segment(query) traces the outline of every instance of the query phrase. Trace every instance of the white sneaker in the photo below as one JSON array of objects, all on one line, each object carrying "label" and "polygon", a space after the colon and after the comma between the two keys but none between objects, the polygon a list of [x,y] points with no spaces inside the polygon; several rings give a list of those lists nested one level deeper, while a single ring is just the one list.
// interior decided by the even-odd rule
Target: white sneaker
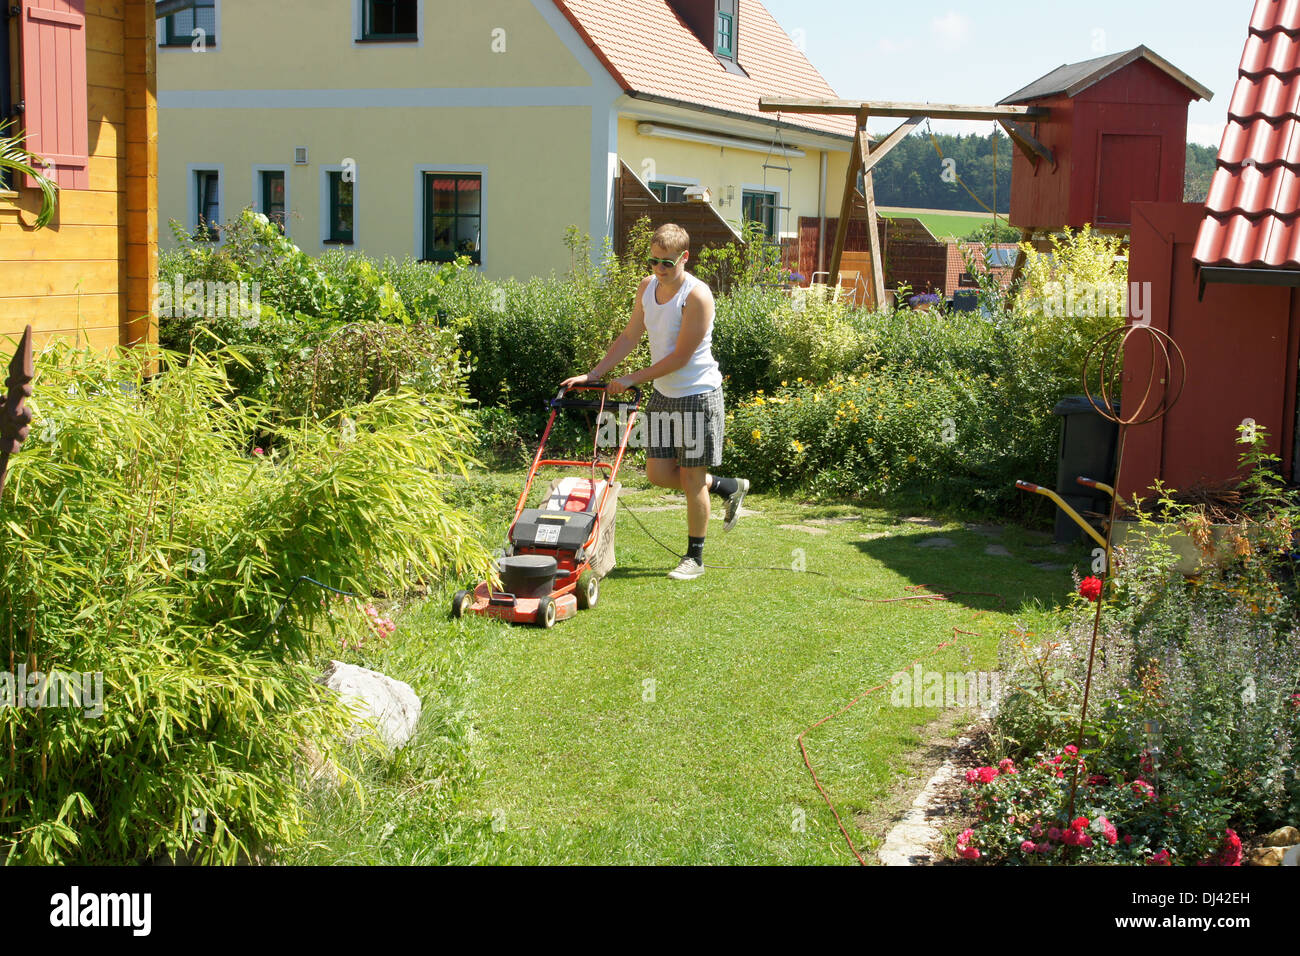
[{"label": "white sneaker", "polygon": [[738,519],[742,502],[750,487],[749,479],[737,479],[738,486],[737,491],[727,497],[725,519],[723,528],[724,532],[731,530]]},{"label": "white sneaker", "polygon": [[685,557],[674,570],[668,573],[668,577],[675,580],[691,580],[697,578],[703,574],[705,569],[700,562],[691,557]]}]

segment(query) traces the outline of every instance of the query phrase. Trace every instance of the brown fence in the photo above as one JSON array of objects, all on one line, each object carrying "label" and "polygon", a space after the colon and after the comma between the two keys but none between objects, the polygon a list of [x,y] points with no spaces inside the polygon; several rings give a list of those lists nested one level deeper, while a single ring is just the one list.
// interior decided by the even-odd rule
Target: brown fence
[{"label": "brown fence", "polygon": [[691,249],[693,258],[703,249],[721,247],[733,242],[743,246],[743,241],[733,228],[721,217],[711,204],[700,202],[664,202],[659,200],[624,162],[620,161],[620,173],[615,186],[615,250],[620,256],[626,254],[627,239],[632,226],[642,217],[649,218],[652,229],[667,223],[676,223],[686,230],[691,238]]}]

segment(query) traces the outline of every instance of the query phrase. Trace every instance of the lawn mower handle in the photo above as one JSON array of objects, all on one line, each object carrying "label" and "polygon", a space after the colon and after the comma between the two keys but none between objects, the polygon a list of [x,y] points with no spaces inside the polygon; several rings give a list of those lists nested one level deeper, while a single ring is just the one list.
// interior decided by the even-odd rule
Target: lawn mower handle
[{"label": "lawn mower handle", "polygon": [[634,393],[635,401],[630,402],[614,399],[605,403],[564,398],[568,390],[604,390],[608,387],[606,383],[595,383],[597,384],[575,385],[568,388],[561,387],[555,398],[548,402],[547,406],[551,408],[596,408],[607,407],[610,403],[639,406],[641,402],[641,393],[639,388],[635,386],[628,387],[627,391]]}]

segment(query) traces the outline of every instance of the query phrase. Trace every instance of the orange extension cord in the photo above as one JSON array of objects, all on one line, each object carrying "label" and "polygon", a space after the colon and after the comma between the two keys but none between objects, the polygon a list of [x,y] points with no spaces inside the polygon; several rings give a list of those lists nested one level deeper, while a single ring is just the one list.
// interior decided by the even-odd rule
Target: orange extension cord
[{"label": "orange extension cord", "polygon": [[[835,589],[854,599],[870,603],[894,603],[908,601],[944,601],[958,595],[997,597],[1000,607],[1005,607],[1006,597],[996,592],[949,590],[940,590],[925,584],[905,586],[905,597],[878,599],[865,598],[840,586],[825,572],[805,570],[797,571],[789,567],[775,566],[756,566],[752,567],[705,564],[705,567],[732,570],[772,570],[815,575],[827,578]],[[866,866],[867,862],[856,847],[833,802],[817,775],[811,761],[804,738],[813,730],[851,709],[866,697],[886,686],[887,681],[865,690],[840,709],[818,720],[798,735],[797,743],[815,786],[830,809],[843,836],[859,864]],[[625,507],[644,532],[659,545],[679,558],[683,557],[653,534],[637,516],[635,510]],[[907,669],[921,660],[938,654],[942,649],[954,645],[954,640],[947,640],[936,645],[933,650],[910,661],[903,669]],[[977,637],[982,635],[953,626],[953,638],[963,634]],[[976,617],[986,613],[978,610]]]},{"label": "orange extension cord", "polygon": [[[867,862],[856,847],[833,802],[818,777],[810,759],[804,739],[808,733],[832,719],[845,713],[866,697],[888,685],[888,680],[864,691],[840,709],[822,718],[803,731],[797,739],[802,756],[817,789],[830,809],[845,840],[860,865],[867,866]],[[971,591],[937,591],[933,593],[925,593],[933,589],[931,585],[909,585],[904,590],[912,592],[903,598],[869,599],[851,595],[868,603],[890,603],[927,600],[942,601],[957,595],[971,595],[998,597],[1001,606],[1005,606],[1005,596],[993,592]],[[906,670],[923,659],[935,656],[943,649],[954,644],[952,639],[940,643],[931,651],[908,662],[901,670]],[[953,637],[963,634],[977,637],[982,635],[953,626]],[[976,616],[986,612],[980,611]]]}]

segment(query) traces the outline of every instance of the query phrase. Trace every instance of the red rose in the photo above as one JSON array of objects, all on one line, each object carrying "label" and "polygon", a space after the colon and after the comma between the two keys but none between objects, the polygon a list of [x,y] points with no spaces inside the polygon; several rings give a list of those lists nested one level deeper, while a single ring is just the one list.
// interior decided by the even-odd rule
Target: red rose
[{"label": "red rose", "polygon": [[1078,589],[1078,593],[1090,601],[1095,602],[1099,599],[1102,591],[1102,581],[1093,575],[1085,578],[1081,581]]}]

